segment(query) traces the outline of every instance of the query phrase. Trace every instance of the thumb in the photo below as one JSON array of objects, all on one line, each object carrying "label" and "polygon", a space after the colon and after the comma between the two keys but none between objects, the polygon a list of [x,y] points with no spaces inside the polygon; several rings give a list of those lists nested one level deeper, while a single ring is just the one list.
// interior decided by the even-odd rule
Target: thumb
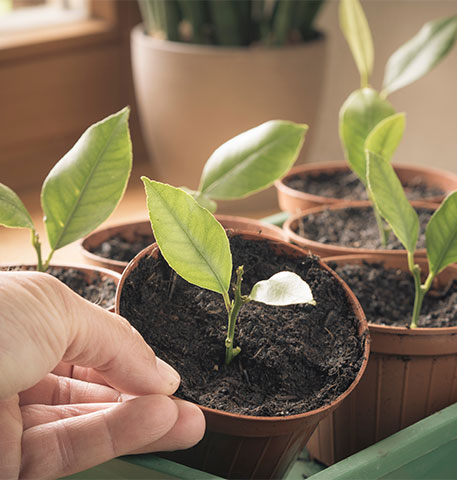
[{"label": "thumb", "polygon": [[2,272],[0,276],[0,311],[2,315],[2,327],[0,331],[0,362],[2,373],[2,381],[0,387],[0,398],[7,398],[36,384],[61,361],[92,368],[99,372],[110,385],[123,392],[135,395],[152,394],[171,395],[178,388],[180,379],[178,373],[170,366],[156,357],[153,351],[144,341],[138,332],[123,318],[83,299],[51,275],[35,272]]}]

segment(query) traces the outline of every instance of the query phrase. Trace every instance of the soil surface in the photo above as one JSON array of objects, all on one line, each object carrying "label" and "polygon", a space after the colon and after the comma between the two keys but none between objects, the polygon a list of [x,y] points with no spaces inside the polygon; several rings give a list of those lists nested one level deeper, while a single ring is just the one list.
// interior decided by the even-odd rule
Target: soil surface
[{"label": "soil surface", "polygon": [[[116,283],[110,278],[106,278],[99,275],[94,276],[94,279],[89,283],[84,272],[80,270],[71,268],[63,268],[50,266],[47,272],[57,278],[78,294],[89,301],[98,305],[104,308],[111,308],[114,304],[116,289]],[[31,267],[27,270],[36,270]]]},{"label": "soil surface", "polygon": [[[378,229],[373,211],[371,207],[350,207],[343,210],[324,210],[317,214],[310,214],[300,219],[298,223],[298,229],[295,233],[314,241],[326,244],[337,245],[356,248],[379,249],[402,249],[404,248],[392,232],[390,234],[388,243],[386,247],[382,246]],[[420,231],[417,248],[425,248],[425,228],[434,210],[422,209],[417,209],[420,223]]]},{"label": "soil surface", "polygon": [[[386,269],[380,264],[350,265],[338,266],[332,262],[328,265],[337,272],[354,292],[360,302],[369,322],[375,324],[407,327],[410,323],[414,299],[414,284],[412,276],[409,272],[404,272],[398,269]],[[457,326],[457,281],[453,280],[450,284],[438,291],[431,289],[425,296],[418,324],[419,327],[446,327]]]},{"label": "soil surface", "polygon": [[[329,173],[324,172],[316,175],[296,175],[284,182],[289,187],[299,191],[319,196],[351,200],[367,200],[366,190],[362,183],[354,173],[350,171],[341,171]],[[445,193],[442,189],[427,185],[420,176],[409,179],[407,183],[403,184],[407,197],[411,200],[418,200],[445,195]]]},{"label": "soil surface", "polygon": [[180,372],[182,379],[177,396],[202,405],[234,413],[262,416],[283,416],[306,412],[330,403],[349,387],[359,371],[362,362],[364,339],[359,338],[356,318],[341,286],[330,273],[320,267],[316,257],[304,257],[297,260],[274,252],[266,241],[248,242],[236,236],[230,239],[234,266],[244,265],[243,294],[248,294],[254,283],[282,270],[294,271],[310,284],[317,306],[297,305],[285,307],[276,307],[250,302],[241,311],[235,337],[235,346],[241,346],[241,352],[228,367],[224,363],[227,316],[221,295],[192,285],[173,273],[161,256],[157,260],[145,256],[124,284],[120,303],[120,311],[140,332],[159,357],[164,359]]},{"label": "soil surface", "polygon": [[127,239],[121,234],[114,235],[90,251],[95,254],[107,259],[128,262],[138,254],[142,250],[153,243],[155,241],[152,233],[148,234],[135,234],[134,240]]}]

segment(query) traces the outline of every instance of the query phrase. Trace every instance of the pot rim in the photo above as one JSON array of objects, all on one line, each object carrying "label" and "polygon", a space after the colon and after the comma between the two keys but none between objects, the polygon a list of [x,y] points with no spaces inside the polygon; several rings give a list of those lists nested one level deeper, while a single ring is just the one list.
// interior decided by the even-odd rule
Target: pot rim
[{"label": "pot rim", "polygon": [[[302,413],[283,417],[279,416],[266,417],[264,416],[254,416],[238,414],[228,412],[203,406],[193,401],[203,412],[210,414],[217,414],[226,418],[248,421],[257,423],[264,422],[292,422],[296,420],[302,420],[332,410],[344,400],[354,389],[359,382],[366,368],[368,361],[370,349],[370,340],[368,326],[365,315],[356,297],[343,280],[338,275],[319,259],[320,265],[326,270],[341,284],[347,295],[353,311],[359,322],[358,329],[359,336],[364,343],[363,350],[363,358],[361,366],[356,376],[347,389],[332,402],[317,409]],[[147,255],[151,255],[159,250],[157,243],[154,243],[137,254],[131,261],[123,272],[116,291],[115,304],[115,312],[120,315],[119,310],[120,297],[125,280],[129,274],[137,265],[140,259]],[[301,248],[284,241],[279,240],[264,234],[260,235],[244,231],[237,231],[234,235],[240,235],[267,240],[275,244],[279,244],[284,246],[288,249],[297,253],[297,256],[307,256],[307,253]]]},{"label": "pot rim", "polygon": [[[309,208],[290,216],[284,223],[283,228],[286,233],[286,237],[290,240],[298,243],[306,241],[307,245],[301,247],[312,249],[313,247],[322,250],[329,250],[333,252],[336,249],[340,250],[344,256],[359,254],[367,255],[374,254],[379,254],[393,256],[406,256],[406,249],[374,249],[349,247],[331,243],[323,243],[300,236],[293,230],[292,225],[300,219],[311,214],[319,213],[325,210],[341,210],[351,208],[372,208],[371,202],[367,201],[354,201],[340,202],[333,204],[327,204]],[[410,202],[413,207],[428,209],[436,209],[440,205],[429,202],[417,201]],[[426,253],[426,249],[422,248],[415,251],[415,256],[420,256],[425,257]]]},{"label": "pot rim", "polygon": [[[284,194],[300,200],[313,201],[317,203],[327,204],[331,204],[349,202],[363,202],[366,200],[351,200],[342,198],[323,196],[300,191],[292,188],[286,185],[285,181],[293,176],[305,174],[313,174],[329,170],[341,171],[345,170],[350,171],[350,168],[347,162],[343,160],[334,160],[336,161],[316,162],[306,163],[292,167],[286,175],[280,179],[275,181],[274,184],[277,190]],[[399,162],[394,162],[393,166],[396,171],[413,172],[417,175],[421,175],[425,181],[430,174],[444,178],[449,178],[457,184],[457,174],[437,168],[420,165],[410,164]],[[441,202],[442,196],[431,196],[429,197],[424,197],[423,201],[432,203],[437,202]],[[450,192],[445,192],[446,195]]]},{"label": "pot rim", "polygon": [[[407,327],[380,325],[368,322],[370,331],[384,334],[388,333],[413,337],[416,336],[428,336],[432,335],[436,336],[453,334],[457,334],[457,326],[451,327],[418,327],[414,330]],[[327,257],[322,262],[327,263],[332,262],[342,264],[346,262],[351,264],[358,263],[365,261],[369,263],[385,263],[387,259],[381,255],[370,254],[347,255]],[[395,258],[388,261],[398,264],[396,267],[392,266],[388,268],[397,268],[403,271],[409,271],[406,258]],[[457,278],[457,264],[450,264],[443,272],[450,272],[453,277]],[[428,261],[424,258],[419,258],[414,260],[423,268],[428,266]],[[424,269],[425,273],[428,270]]]},{"label": "pot rim", "polygon": [[225,55],[247,55],[253,52],[263,52],[266,54],[273,52],[295,51],[306,50],[318,45],[326,44],[326,33],[315,29],[316,37],[310,40],[296,44],[278,47],[269,47],[261,45],[237,46],[227,46],[215,45],[197,44],[166,40],[155,38],[145,33],[142,22],[134,27],[131,32],[131,38],[132,44],[138,42],[160,51],[181,54],[204,55],[210,54]]}]

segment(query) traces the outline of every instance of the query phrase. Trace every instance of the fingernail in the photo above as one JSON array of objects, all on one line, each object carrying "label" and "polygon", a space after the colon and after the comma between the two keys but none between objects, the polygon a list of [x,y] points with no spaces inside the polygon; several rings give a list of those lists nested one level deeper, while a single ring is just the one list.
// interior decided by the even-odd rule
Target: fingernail
[{"label": "fingernail", "polygon": [[158,371],[160,375],[165,381],[171,385],[176,385],[180,383],[180,376],[178,372],[172,367],[167,363],[159,358],[157,358],[157,365]]}]

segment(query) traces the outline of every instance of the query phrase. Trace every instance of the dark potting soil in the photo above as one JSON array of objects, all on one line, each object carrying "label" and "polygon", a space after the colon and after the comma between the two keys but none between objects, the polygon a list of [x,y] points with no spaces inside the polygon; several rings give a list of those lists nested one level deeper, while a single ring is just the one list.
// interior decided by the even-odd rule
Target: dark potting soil
[{"label": "dark potting soil", "polygon": [[[335,210],[326,209],[319,213],[314,214],[310,214],[300,219],[298,223],[298,229],[295,233],[314,241],[327,244],[356,248],[379,249],[383,248],[390,249],[402,249],[404,248],[392,232],[390,234],[388,243],[386,247],[382,246],[378,229],[373,211],[371,207],[350,207],[345,209]],[[434,210],[424,209],[416,209],[419,216],[420,226],[420,231],[417,248],[425,248],[425,228]]]},{"label": "dark potting soil", "polygon": [[173,273],[160,255],[158,260],[145,256],[125,282],[120,302],[120,311],[143,336],[156,353],[180,372],[182,380],[177,396],[202,405],[234,413],[258,416],[283,416],[306,412],[330,403],[349,387],[359,371],[362,362],[364,340],[358,337],[357,322],[343,289],[330,273],[322,269],[315,257],[305,257],[295,260],[287,256],[274,254],[266,241],[248,242],[236,236],[230,239],[234,266],[244,265],[243,294],[248,294],[254,283],[282,270],[294,271],[310,284],[317,305],[296,305],[285,307],[276,307],[250,302],[241,311],[235,337],[235,346],[241,346],[241,352],[228,367],[224,363],[227,315],[221,295],[192,285]]},{"label": "dark potting soil", "polygon": [[126,239],[122,234],[116,234],[92,249],[91,252],[104,258],[107,258],[113,260],[128,262],[138,254],[142,250],[153,243],[154,243],[154,238],[152,234],[139,234],[138,232],[133,240]]},{"label": "dark potting soil", "polygon": [[[411,274],[397,269],[386,269],[380,264],[345,265],[339,266],[332,262],[328,265],[335,270],[354,292],[360,302],[369,322],[377,324],[406,327],[410,323],[414,299],[414,284]],[[418,326],[423,327],[446,327],[457,326],[457,281],[455,280],[439,291],[430,290],[424,299]]]},{"label": "dark potting soil", "polygon": [[[323,172],[316,175],[296,175],[284,181],[286,185],[298,191],[324,197],[345,199],[350,200],[367,200],[366,190],[363,184],[353,172],[349,171],[338,171],[329,173]],[[442,189],[428,185],[424,182],[422,177],[417,176],[410,179],[403,185],[407,196],[411,200],[418,200],[445,195],[445,193]]]},{"label": "dark potting soil", "polygon": [[[100,275],[94,275],[90,283],[87,280],[86,274],[81,270],[70,268],[63,268],[50,266],[46,272],[57,278],[78,294],[87,300],[104,308],[109,308],[114,305],[116,290],[116,283],[110,278],[105,278]],[[32,267],[21,267],[19,269],[36,270]],[[10,270],[15,270],[15,267]]]}]

